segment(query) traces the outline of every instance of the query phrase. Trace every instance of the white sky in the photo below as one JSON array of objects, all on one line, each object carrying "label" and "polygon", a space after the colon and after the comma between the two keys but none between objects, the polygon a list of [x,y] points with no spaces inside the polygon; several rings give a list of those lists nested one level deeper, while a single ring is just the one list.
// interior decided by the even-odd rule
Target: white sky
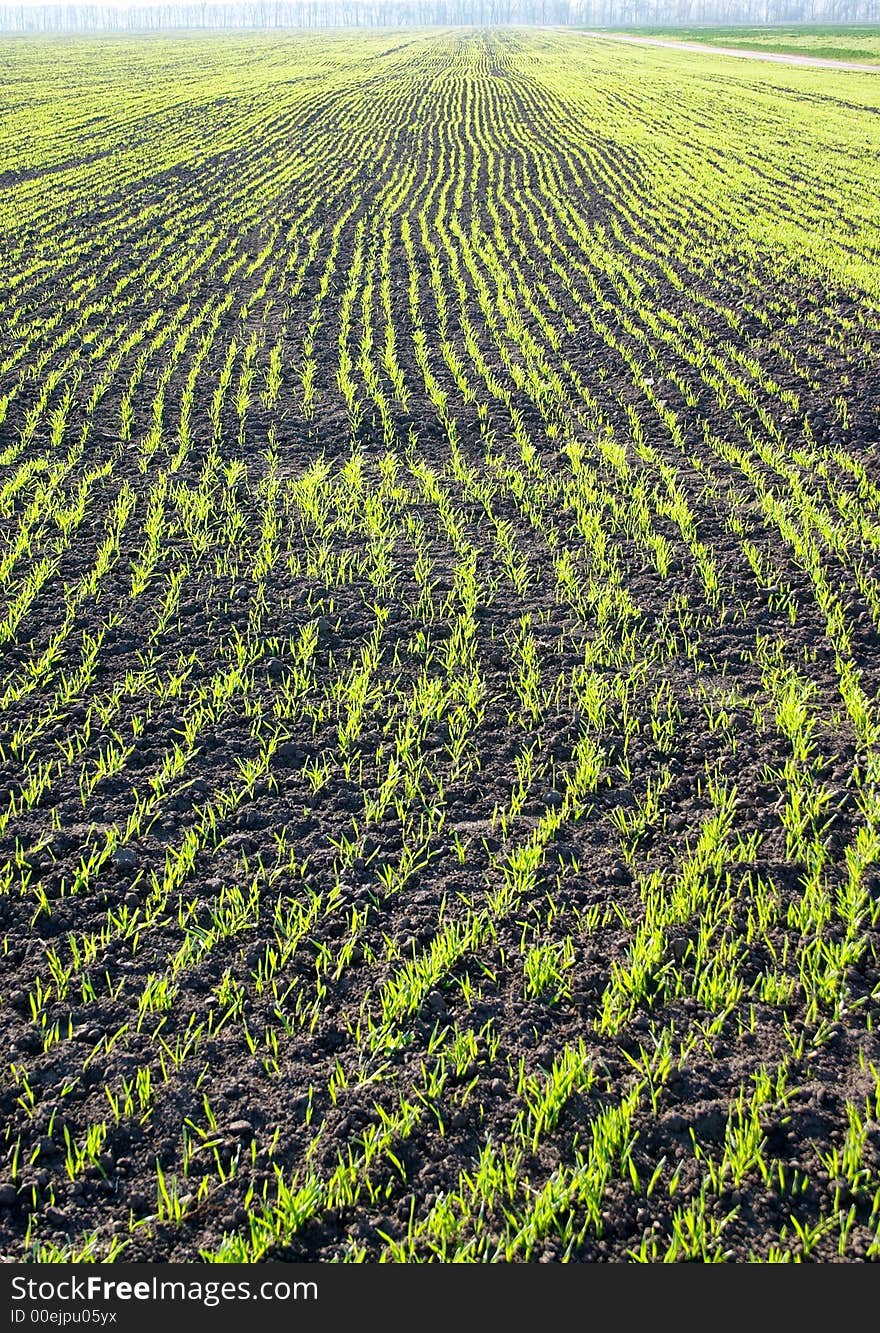
[{"label": "white sky", "polygon": [[[26,8],[59,5],[63,7],[92,3],[104,8],[112,8],[121,10],[135,9],[149,5],[160,5],[164,0],[0,0],[4,4],[12,8],[22,7]],[[223,3],[224,0],[212,0],[212,3]],[[225,0],[231,4],[235,0]],[[186,4],[188,0],[181,0]]]}]

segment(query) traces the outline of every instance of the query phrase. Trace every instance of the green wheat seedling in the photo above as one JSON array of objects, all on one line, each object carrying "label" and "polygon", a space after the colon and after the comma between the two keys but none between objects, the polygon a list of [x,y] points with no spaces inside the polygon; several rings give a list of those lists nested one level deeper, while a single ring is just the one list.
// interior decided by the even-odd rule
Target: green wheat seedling
[{"label": "green wheat seedling", "polygon": [[880,855],[880,737],[870,643],[880,623],[880,489],[872,470],[878,285],[874,79],[834,72],[719,61],[561,31],[414,32],[402,43],[366,30],[334,33],[105,40],[54,44],[51,80],[40,35],[15,37],[16,89],[4,105],[4,334],[0,357],[0,780],[1,1004],[11,1043],[1,1133],[14,1199],[3,1214],[9,1255],[30,1262],[110,1262],[131,1253],[251,1263],[320,1251],[333,1262],[854,1261],[878,1257],[876,879]]}]

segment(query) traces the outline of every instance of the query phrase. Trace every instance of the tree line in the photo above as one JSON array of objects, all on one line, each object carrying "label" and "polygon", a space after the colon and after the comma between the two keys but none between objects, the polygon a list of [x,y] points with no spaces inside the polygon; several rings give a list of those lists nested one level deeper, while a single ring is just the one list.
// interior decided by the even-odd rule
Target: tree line
[{"label": "tree line", "polygon": [[867,24],[880,21],[880,0],[729,0],[227,0],[181,0],[177,3],[150,3],[125,6],[95,3],[0,4],[0,30],[23,33],[63,31],[270,28],[376,27],[534,24],[574,26],[621,27],[641,25],[682,26],[705,24]]}]

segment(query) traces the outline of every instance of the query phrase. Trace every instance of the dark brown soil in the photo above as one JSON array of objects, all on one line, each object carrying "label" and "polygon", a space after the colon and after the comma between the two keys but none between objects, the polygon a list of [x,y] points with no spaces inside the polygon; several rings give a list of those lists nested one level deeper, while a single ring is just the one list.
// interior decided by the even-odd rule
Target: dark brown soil
[{"label": "dark brown soil", "polygon": [[[853,670],[870,720],[879,688],[877,498],[879,315],[868,298],[704,232],[692,251],[673,220],[633,214],[647,177],[636,152],[594,141],[593,177],[575,156],[555,158],[559,195],[606,238],[596,251],[497,213],[534,297],[517,346],[497,290],[497,328],[486,317],[475,275],[498,279],[485,256],[500,246],[492,207],[500,210],[497,158],[464,148],[467,192],[445,215],[462,299],[441,230],[430,157],[441,131],[402,127],[430,114],[432,87],[405,49],[377,66],[375,96],[387,102],[393,154],[369,162],[363,129],[339,85],[318,87],[292,110],[280,100],[261,141],[236,130],[276,104],[219,99],[166,113],[180,159],[158,162],[115,192],[73,193],[22,231],[24,275],[29,246],[74,234],[79,248],[22,282],[30,319],[48,318],[78,274],[92,282],[93,313],[36,374],[6,369],[2,530],[7,553],[26,530],[32,545],[10,556],[6,607],[23,610],[2,645],[2,1249],[10,1258],[196,1260],[223,1251],[260,1260],[876,1258],[879,1184],[877,866],[868,856],[859,886],[866,894],[851,948],[841,904],[861,830],[876,819],[875,760],[842,689]],[[375,363],[382,364],[378,257],[394,165],[412,162],[414,257],[431,375],[448,400],[446,418],[429,398],[410,312],[412,270],[398,214],[392,214],[388,277],[406,407],[382,371],[391,435],[356,368],[362,416],[353,423],[339,389],[339,340],[348,274],[375,257]],[[166,380],[159,449],[144,455],[157,389],[175,338],[147,358],[125,442],[121,410],[143,343],[125,352],[91,416],[87,406],[109,363],[92,353],[120,322],[220,314],[196,381],[188,451],[173,468],[176,420],[207,320]],[[825,848],[819,890],[785,841],[792,745],[777,717],[770,664],[809,683],[807,703],[821,811],[803,834]],[[272,239],[280,271],[304,209],[314,208],[297,242],[306,265],[290,298],[245,264],[226,282],[207,262],[176,292],[168,275],[183,240],[200,226],[252,262]],[[554,160],[560,125],[545,119],[545,93],[513,64],[514,38],[497,41],[492,88],[526,123],[536,161]],[[654,895],[685,885],[645,989],[618,1024],[604,1022]],[[211,403],[233,340],[258,335],[257,377],[243,425],[234,402],[240,360],[215,426]],[[592,1070],[562,1096],[555,1122],[526,1129],[531,1100],[567,1050]],[[304,412],[299,375],[332,233],[350,201],[315,342],[315,414]],[[441,348],[444,327],[416,209],[425,203],[449,311],[449,342],[478,392],[464,400]],[[634,1095],[592,1215],[583,1163],[596,1151],[597,1128]],[[728,376],[729,401],[638,310],[703,341]],[[146,591],[132,596],[151,498],[167,475],[165,532]],[[62,457],[90,421],[83,449],[48,499],[37,490],[57,456],[50,413],[72,385]],[[469,1195],[487,1146],[519,1153],[508,1193]],[[370,1026],[410,962],[423,963],[412,1005],[371,1045]],[[581,444],[604,537],[580,529],[570,457],[562,445]],[[285,144],[306,158],[336,145],[323,173],[283,190],[259,182],[282,168]],[[687,888],[701,833],[729,795],[733,820],[716,861]],[[432,943],[449,923],[480,924],[479,942],[431,973]],[[534,994],[524,978],[528,948],[571,959],[559,985]],[[541,706],[531,714],[517,688],[516,642],[530,634],[540,678]],[[505,178],[560,219],[512,134]],[[360,722],[346,744],[343,683],[375,652]],[[553,393],[515,388],[530,345],[560,369]],[[757,1091],[755,1151],[739,1180],[723,1170]],[[550,812],[563,812],[513,900],[498,899]],[[360,1162],[371,1134],[396,1127],[346,1202],[339,1163]],[[469,670],[483,683],[463,763],[453,758]],[[326,460],[324,529],[297,489],[312,464]],[[94,588],[77,598],[129,493],[133,508]],[[652,562],[637,522],[640,495],[669,551],[665,569]],[[595,787],[574,800],[579,748],[589,739],[601,753]],[[83,173],[98,157],[85,138],[70,160],[7,175]],[[51,370],[73,350],[23,452],[15,451]],[[477,600],[461,654],[462,570],[475,557]],[[401,775],[381,814],[371,815],[395,757],[418,778],[407,794]],[[314,1180],[325,1193],[296,1221],[283,1192]],[[384,579],[370,495],[383,507],[394,577]],[[448,692],[434,714],[418,714],[419,682],[435,677]],[[687,542],[660,469],[669,471],[695,525]],[[271,347],[280,340],[282,396],[263,398]],[[475,369],[465,336],[469,320],[488,373],[506,393],[493,395]],[[579,569],[580,594],[567,593],[556,570],[566,551]],[[85,506],[68,537],[56,517],[84,488]],[[236,141],[216,157],[192,148],[190,134]],[[32,333],[22,361],[29,367],[58,334]],[[792,544],[785,518],[819,553],[813,566]],[[609,263],[639,271],[640,306]],[[362,280],[351,312],[354,365],[361,333]],[[176,574],[180,596],[163,629],[156,620]],[[437,1219],[445,1199],[456,1219],[447,1251]],[[714,600],[698,558],[701,543],[720,579]],[[517,587],[498,532],[529,571]],[[535,1202],[555,1182],[560,1196],[541,1222]],[[609,439],[624,443],[628,472],[601,451]],[[47,558],[52,564],[31,601],[26,578]],[[264,975],[302,924],[272,987]],[[98,775],[102,756],[123,745],[118,771]],[[275,1239],[252,1232],[251,1219],[274,1217]],[[360,455],[363,485],[346,481],[347,460]],[[296,659],[303,632],[315,633],[306,668]],[[429,604],[415,542],[431,559]],[[639,1092],[645,1061],[670,1051]],[[561,331],[552,349],[538,309]],[[652,455],[634,449],[635,420]]]}]

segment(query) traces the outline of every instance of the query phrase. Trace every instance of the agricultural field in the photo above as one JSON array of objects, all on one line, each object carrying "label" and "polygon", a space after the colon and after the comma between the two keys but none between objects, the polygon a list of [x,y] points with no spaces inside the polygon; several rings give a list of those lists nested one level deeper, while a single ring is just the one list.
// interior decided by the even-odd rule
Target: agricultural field
[{"label": "agricultural field", "polygon": [[880,1257],[880,477],[880,85],[874,75],[761,65],[542,31],[6,40],[1,44],[3,281],[0,353],[0,512],[2,521],[0,884],[0,1249],[11,1260],[447,1262],[863,1261]]},{"label": "agricultural field", "polygon": [[633,35],[667,38],[671,40],[780,54],[785,53],[816,58],[880,64],[880,26],[829,25],[806,28],[800,25],[789,27],[766,25],[752,28],[741,26],[729,27],[700,27],[671,29],[651,27],[626,30]]}]

